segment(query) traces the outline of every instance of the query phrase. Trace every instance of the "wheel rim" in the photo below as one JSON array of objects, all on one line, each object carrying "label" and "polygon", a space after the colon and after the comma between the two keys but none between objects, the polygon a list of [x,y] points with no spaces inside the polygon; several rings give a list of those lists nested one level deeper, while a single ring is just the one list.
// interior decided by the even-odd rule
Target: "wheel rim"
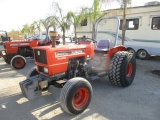
[{"label": "wheel rim", "polygon": [[24,64],[24,60],[20,58],[18,58],[14,61],[14,64],[17,68],[21,68]]},{"label": "wheel rim", "polygon": [[74,96],[73,100],[73,104],[75,108],[80,109],[84,107],[87,103],[89,98],[89,94],[88,89],[84,88],[80,88],[80,90],[79,88]]},{"label": "wheel rim", "polygon": [[132,74],[133,70],[133,66],[130,62],[127,67],[127,77],[130,77]]},{"label": "wheel rim", "polygon": [[147,57],[146,56],[146,52],[145,51],[141,51],[140,53],[140,57],[143,58]]}]

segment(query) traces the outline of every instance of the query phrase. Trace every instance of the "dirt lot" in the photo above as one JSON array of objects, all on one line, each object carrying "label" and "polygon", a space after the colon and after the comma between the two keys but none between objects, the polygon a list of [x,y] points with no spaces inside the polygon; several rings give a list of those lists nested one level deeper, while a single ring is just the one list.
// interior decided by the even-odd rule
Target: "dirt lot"
[{"label": "dirt lot", "polygon": [[54,120],[81,120],[79,119],[88,120],[132,120],[159,120],[160,118],[160,76],[151,73],[152,70],[160,70],[160,58],[152,58],[146,61],[137,59],[137,70],[135,78],[131,86],[124,88],[120,88],[112,86],[109,81],[107,77],[100,79],[96,81],[90,81],[93,87],[94,92],[92,100],[87,110],[81,114],[77,116],[68,114],[62,111],[60,107],[59,100],[59,96],[60,90],[54,87],[50,87],[48,93],[44,93],[43,96],[36,98],[35,100],[29,101],[22,96],[19,86],[19,82],[24,80],[26,75],[30,68],[34,66],[33,60],[28,60],[25,69],[21,70],[14,70],[8,65],[4,63],[2,58],[0,58],[0,120]]}]

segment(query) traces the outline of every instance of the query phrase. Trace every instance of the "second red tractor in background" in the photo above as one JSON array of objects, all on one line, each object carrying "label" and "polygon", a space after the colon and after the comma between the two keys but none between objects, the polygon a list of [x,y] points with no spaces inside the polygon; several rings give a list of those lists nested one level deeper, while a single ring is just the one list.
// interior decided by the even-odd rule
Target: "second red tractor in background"
[{"label": "second red tractor in background", "polygon": [[[15,69],[20,69],[24,68],[26,64],[26,59],[24,58],[29,57],[33,57],[33,49],[32,49],[33,47],[49,45],[51,44],[51,41],[48,36],[48,33],[45,34],[40,37],[43,39],[37,38],[36,37],[29,40],[13,40],[11,41],[9,37],[8,37],[6,33],[6,36],[1,36],[3,42],[4,50],[1,50],[0,53],[0,57],[3,57],[5,62],[8,64],[12,64],[10,65]],[[57,36],[56,39],[56,43],[58,44],[60,43],[59,38],[60,40],[60,36]]]}]

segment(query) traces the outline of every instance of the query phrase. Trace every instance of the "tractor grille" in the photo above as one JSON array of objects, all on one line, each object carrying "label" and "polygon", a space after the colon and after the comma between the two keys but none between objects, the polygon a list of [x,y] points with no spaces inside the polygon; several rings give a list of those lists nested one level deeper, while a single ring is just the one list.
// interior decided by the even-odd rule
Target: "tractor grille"
[{"label": "tractor grille", "polygon": [[44,50],[39,50],[35,49],[34,51],[35,57],[36,62],[43,63],[43,64],[47,64],[46,51]]}]

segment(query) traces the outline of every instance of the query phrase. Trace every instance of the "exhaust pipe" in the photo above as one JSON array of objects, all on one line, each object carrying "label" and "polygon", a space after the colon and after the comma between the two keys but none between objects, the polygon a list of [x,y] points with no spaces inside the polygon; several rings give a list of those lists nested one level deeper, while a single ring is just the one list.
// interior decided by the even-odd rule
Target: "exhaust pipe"
[{"label": "exhaust pipe", "polygon": [[50,31],[50,33],[49,34],[52,41],[52,47],[56,47],[56,38],[58,35],[59,34],[55,31]]}]

